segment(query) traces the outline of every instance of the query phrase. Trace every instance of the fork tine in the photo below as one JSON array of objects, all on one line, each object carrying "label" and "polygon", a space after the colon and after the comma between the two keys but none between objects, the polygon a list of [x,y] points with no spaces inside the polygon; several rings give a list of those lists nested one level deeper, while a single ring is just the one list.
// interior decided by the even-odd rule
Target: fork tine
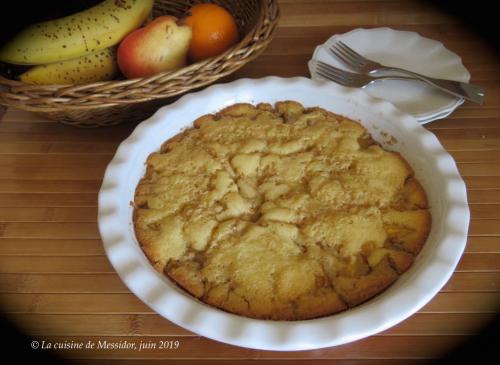
[{"label": "fork tine", "polygon": [[352,82],[352,78],[349,73],[347,73],[330,65],[324,63],[320,61],[315,61],[316,65],[316,72],[321,76],[343,85],[347,86]]},{"label": "fork tine", "polygon": [[331,74],[326,71],[322,69],[317,69],[317,74],[328,80],[330,80],[342,85],[346,86],[349,84],[348,81],[342,78],[337,76],[338,75]]},{"label": "fork tine", "polygon": [[317,68],[319,68],[337,76],[342,77],[344,76],[342,72],[339,70],[321,61],[316,61]]},{"label": "fork tine", "polygon": [[360,69],[362,66],[361,62],[360,64],[357,59],[352,57],[351,55],[340,48],[339,48],[337,44],[333,44],[329,49],[331,52],[343,62],[351,67],[355,69]]},{"label": "fork tine", "polygon": [[349,54],[352,58],[356,59],[359,63],[366,64],[366,60],[365,57],[364,57],[348,46],[343,42],[340,40],[338,40],[337,43],[339,47],[340,48],[345,52]]},{"label": "fork tine", "polygon": [[348,78],[349,74],[343,70],[341,70],[332,66],[321,61],[316,61],[317,67],[318,67],[332,74],[334,74],[338,76],[339,77]]},{"label": "fork tine", "polygon": [[348,86],[347,82],[343,79],[340,79],[335,76],[328,74],[320,69],[317,69],[316,71],[318,75],[326,79],[334,82],[344,86]]}]

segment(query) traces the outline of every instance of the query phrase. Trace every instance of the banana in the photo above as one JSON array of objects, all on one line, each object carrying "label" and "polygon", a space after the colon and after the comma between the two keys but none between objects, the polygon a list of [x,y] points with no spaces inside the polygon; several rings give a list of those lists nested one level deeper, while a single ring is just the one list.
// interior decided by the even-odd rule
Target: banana
[{"label": "banana", "polygon": [[44,64],[71,59],[78,57],[110,47],[118,43],[132,30],[138,27],[144,22],[151,12],[154,0],[106,0],[93,7],[78,13],[65,17],[32,25],[23,30],[4,46],[0,50],[0,61],[15,64],[27,65]]},{"label": "banana", "polygon": [[69,60],[48,64],[36,66],[27,71],[19,76],[20,80],[26,83],[43,85],[50,84],[82,84],[113,79],[118,73],[118,67],[116,61],[116,47],[112,47],[77,58]]}]

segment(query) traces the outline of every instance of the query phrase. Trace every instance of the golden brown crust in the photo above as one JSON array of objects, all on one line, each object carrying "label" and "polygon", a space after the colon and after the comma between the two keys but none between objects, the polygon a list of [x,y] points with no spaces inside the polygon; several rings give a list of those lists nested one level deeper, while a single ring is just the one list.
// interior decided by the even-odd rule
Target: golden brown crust
[{"label": "golden brown crust", "polygon": [[204,115],[196,119],[193,123],[193,127],[196,128],[200,128],[202,125],[204,123],[215,120],[215,116],[212,114],[206,114],[208,115]]},{"label": "golden brown crust", "polygon": [[407,181],[402,191],[402,198],[404,202],[404,208],[409,209],[425,209],[428,207],[428,203],[426,194],[423,188],[416,178],[411,178],[407,180]]},{"label": "golden brown crust", "polygon": [[335,283],[335,288],[337,292],[346,303],[351,307],[359,304],[371,298],[385,289],[397,279],[398,275],[396,271],[392,267],[387,257],[386,257],[376,265],[369,274],[361,277],[350,277],[340,276]]},{"label": "golden brown crust", "polygon": [[424,209],[418,210],[403,211],[393,210],[388,210],[383,215],[383,219],[385,227],[389,240],[395,245],[412,254],[417,254],[421,249],[426,240],[431,228],[431,216],[428,210]]},{"label": "golden brown crust", "polygon": [[137,238],[146,255],[158,271],[163,272],[193,296],[215,307],[248,317],[281,320],[308,319],[332,314],[364,302],[382,291],[408,269],[425,242],[431,226],[425,191],[413,175],[413,171],[401,154],[382,149],[360,124],[317,107],[307,109],[293,100],[274,104],[236,104],[197,119],[194,126],[165,142],[159,153],[152,153],[147,160],[147,170],[136,189],[133,221]]},{"label": "golden brown crust", "polygon": [[184,262],[179,266],[175,266],[167,270],[166,269],[166,274],[176,282],[182,287],[194,296],[198,298],[202,297],[204,293],[204,285],[202,281],[202,278],[199,272],[199,265],[193,262]]}]

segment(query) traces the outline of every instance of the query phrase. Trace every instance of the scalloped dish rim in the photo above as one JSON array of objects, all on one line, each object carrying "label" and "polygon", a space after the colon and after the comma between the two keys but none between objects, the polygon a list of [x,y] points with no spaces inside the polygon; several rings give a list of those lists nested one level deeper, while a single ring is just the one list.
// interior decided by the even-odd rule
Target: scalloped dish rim
[{"label": "scalloped dish rim", "polygon": [[[108,259],[122,280],[131,291],[154,311],[174,323],[197,334],[225,343],[254,349],[284,351],[310,350],[343,344],[384,331],[414,314],[434,297],[450,278],[465,248],[470,217],[465,184],[452,157],[448,154],[434,135],[419,124],[415,118],[401,112],[388,102],[369,96],[361,90],[345,88],[330,82],[317,81],[301,77],[289,78],[267,77],[259,79],[243,79],[225,84],[214,85],[198,92],[186,95],[171,105],[162,107],[151,117],[137,126],[131,135],[121,143],[106,170],[98,198],[98,226]],[[386,290],[363,304],[337,314],[316,319],[297,321],[258,320],[239,316],[209,306],[192,297],[154,269],[138,245],[133,229],[131,204],[137,183],[144,173],[146,156],[160,148],[161,143],[192,124],[196,117],[239,102],[275,102],[282,100],[295,100],[307,106],[318,106],[361,122],[378,142],[386,148],[400,152],[414,169],[417,177],[428,194],[433,219],[431,231],[427,241],[411,268]]]}]

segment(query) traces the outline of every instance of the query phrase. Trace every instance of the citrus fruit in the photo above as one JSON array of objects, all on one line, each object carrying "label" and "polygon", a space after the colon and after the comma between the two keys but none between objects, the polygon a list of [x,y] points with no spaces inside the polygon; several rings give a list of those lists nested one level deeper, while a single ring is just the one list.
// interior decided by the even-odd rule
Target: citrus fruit
[{"label": "citrus fruit", "polygon": [[192,28],[192,37],[189,50],[189,57],[192,62],[197,62],[220,54],[227,50],[238,41],[238,29],[234,17],[225,9],[217,5],[208,3],[194,5],[189,11],[189,15],[183,21]]}]

